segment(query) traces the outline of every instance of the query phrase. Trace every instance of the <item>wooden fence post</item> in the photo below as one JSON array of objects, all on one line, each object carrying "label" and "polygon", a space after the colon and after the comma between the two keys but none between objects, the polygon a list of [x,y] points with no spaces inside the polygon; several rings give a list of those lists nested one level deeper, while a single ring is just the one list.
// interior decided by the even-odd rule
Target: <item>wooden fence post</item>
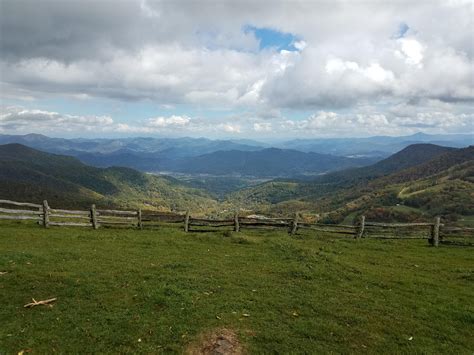
[{"label": "wooden fence post", "polygon": [[297,211],[295,214],[294,220],[293,218],[292,226],[290,234],[292,235],[296,234],[298,227],[298,218],[299,216]]},{"label": "wooden fence post", "polygon": [[235,213],[234,218],[234,231],[236,232],[240,232],[239,215],[239,211],[238,209]]},{"label": "wooden fence post", "polygon": [[440,218],[438,215],[435,219],[435,221],[432,227],[431,234],[431,244],[435,246],[436,247],[438,247],[439,243],[439,236],[440,222]]},{"label": "wooden fence post", "polygon": [[96,208],[95,204],[93,204],[91,205],[90,214],[90,218],[92,225],[93,229],[98,229],[97,216]]},{"label": "wooden fence post", "polygon": [[363,237],[364,232],[365,228],[365,217],[363,214],[360,218],[360,222],[357,234],[357,237],[356,237],[358,240]]},{"label": "wooden fence post", "polygon": [[184,223],[184,231],[187,232],[189,231],[189,222],[190,216],[189,211],[186,211],[186,213]]},{"label": "wooden fence post", "polygon": [[49,226],[49,208],[47,200],[44,200],[43,203],[43,224],[44,228],[48,228]]},{"label": "wooden fence post", "polygon": [[[43,205],[40,205],[38,208],[39,215],[42,219],[43,213]],[[43,220],[40,221],[39,219],[37,222],[37,224],[41,226],[43,224]]]},{"label": "wooden fence post", "polygon": [[143,229],[142,218],[142,213],[141,209],[138,209],[137,212],[137,218],[138,222],[137,227],[141,230]]}]

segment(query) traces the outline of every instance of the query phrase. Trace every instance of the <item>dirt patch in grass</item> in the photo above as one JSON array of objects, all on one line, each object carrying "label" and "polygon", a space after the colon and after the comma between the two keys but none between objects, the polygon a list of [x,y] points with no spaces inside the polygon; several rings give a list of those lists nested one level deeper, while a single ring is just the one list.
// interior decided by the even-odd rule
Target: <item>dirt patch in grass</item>
[{"label": "dirt patch in grass", "polygon": [[186,354],[195,355],[241,355],[245,353],[241,344],[234,330],[223,328],[221,328],[205,334],[201,335],[196,342],[190,344],[186,350]]}]

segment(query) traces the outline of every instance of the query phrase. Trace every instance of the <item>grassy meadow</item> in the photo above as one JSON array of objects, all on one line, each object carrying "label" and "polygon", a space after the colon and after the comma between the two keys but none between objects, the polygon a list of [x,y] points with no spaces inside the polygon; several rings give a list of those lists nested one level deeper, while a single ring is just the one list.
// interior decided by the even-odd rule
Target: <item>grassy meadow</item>
[{"label": "grassy meadow", "polygon": [[[56,353],[180,353],[199,348],[202,336],[225,328],[236,333],[245,353],[437,353],[470,354],[474,353],[474,253],[472,247],[442,246],[438,248],[429,247],[426,240],[356,240],[304,231],[292,238],[284,231],[245,230],[240,233],[186,233],[175,227],[164,227],[155,230],[58,228],[43,229],[33,224],[1,222],[0,230],[0,355],[23,351],[35,354]],[[22,307],[32,299],[41,300],[58,297],[53,306],[39,306],[29,309]]]}]

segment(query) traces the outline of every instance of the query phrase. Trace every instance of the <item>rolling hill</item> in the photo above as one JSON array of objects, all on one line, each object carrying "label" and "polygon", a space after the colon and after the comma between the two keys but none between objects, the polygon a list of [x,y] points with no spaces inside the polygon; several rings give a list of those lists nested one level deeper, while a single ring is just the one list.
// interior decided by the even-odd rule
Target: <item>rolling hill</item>
[{"label": "rolling hill", "polygon": [[360,168],[354,168],[333,172],[316,177],[309,181],[287,180],[274,180],[257,186],[242,190],[232,196],[240,199],[276,203],[295,198],[315,199],[351,186],[365,184],[372,180],[409,168],[428,161],[441,154],[454,150],[456,149],[428,144],[417,144],[405,148],[389,157],[372,165]]},{"label": "rolling hill", "polygon": [[[364,213],[368,218],[380,220],[414,221],[428,219],[440,214],[444,219],[456,220],[465,216],[474,216],[474,206],[472,202],[474,197],[474,159],[464,163],[455,165],[434,175],[407,181],[403,183],[384,183],[376,180],[364,190],[360,189],[353,193],[343,190],[335,202],[333,197],[332,208],[326,216],[331,221],[340,221],[355,211],[358,214]],[[325,199],[319,201],[320,206],[324,204]]]},{"label": "rolling hill", "polygon": [[361,168],[348,169],[338,172],[326,174],[315,179],[312,183],[336,183],[340,185],[348,185],[365,182],[370,180],[397,172],[426,162],[438,156],[457,149],[431,144],[413,144],[390,156],[372,165]]},{"label": "rolling hill", "polygon": [[388,218],[398,219],[417,218],[439,214],[464,215],[474,215],[474,206],[472,202],[474,195],[474,147],[455,149],[423,144],[408,147],[388,158],[371,166],[360,169],[351,169],[325,175],[310,182],[294,181],[272,181],[231,194],[228,198],[243,206],[250,206],[263,212],[287,214],[295,210],[305,211],[325,216],[326,220],[338,222],[355,213],[373,213],[386,214]]},{"label": "rolling hill", "polygon": [[170,177],[160,177],[142,173],[132,169],[115,167],[103,169],[85,165],[75,158],[42,152],[19,144],[0,145],[0,197],[9,199],[31,201],[39,201],[47,198],[51,205],[57,205],[65,207],[86,207],[93,203],[103,206],[132,207],[141,207],[150,209],[171,210],[184,210],[188,209],[198,212],[203,212],[215,206],[217,202],[206,193],[201,190],[191,188]]}]

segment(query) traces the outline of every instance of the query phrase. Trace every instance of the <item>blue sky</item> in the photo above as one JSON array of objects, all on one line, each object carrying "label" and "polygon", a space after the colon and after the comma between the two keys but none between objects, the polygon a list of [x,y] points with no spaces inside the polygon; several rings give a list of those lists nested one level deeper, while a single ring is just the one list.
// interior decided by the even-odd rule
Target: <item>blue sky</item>
[{"label": "blue sky", "polygon": [[253,26],[248,25],[243,28],[245,33],[252,32],[259,41],[259,49],[261,50],[269,48],[279,51],[281,50],[296,51],[298,50],[294,47],[294,43],[302,40],[297,36],[291,33],[284,33],[274,29],[266,28],[260,28]]}]

